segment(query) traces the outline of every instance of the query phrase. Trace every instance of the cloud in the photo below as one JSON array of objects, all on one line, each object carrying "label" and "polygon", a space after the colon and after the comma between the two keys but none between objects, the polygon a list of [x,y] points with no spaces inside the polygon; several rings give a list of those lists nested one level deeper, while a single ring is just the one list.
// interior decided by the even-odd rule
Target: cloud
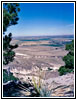
[{"label": "cloud", "polygon": [[67,27],[74,27],[74,24],[69,24],[67,25],[65,26]]}]

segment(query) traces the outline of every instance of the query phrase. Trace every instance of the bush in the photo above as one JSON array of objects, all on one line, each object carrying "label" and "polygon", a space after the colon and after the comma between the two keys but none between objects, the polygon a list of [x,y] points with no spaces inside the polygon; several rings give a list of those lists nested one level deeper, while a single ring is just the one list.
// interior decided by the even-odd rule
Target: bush
[{"label": "bush", "polygon": [[74,51],[74,40],[71,40],[73,41],[69,44],[66,44],[66,50],[73,51]]},{"label": "bush", "polygon": [[48,71],[54,70],[52,68],[48,67]]},{"label": "bush", "polygon": [[59,71],[60,75],[67,74],[65,73],[74,71],[74,41],[73,39],[71,43],[66,45],[66,50],[70,51],[69,52],[66,56],[63,57],[63,61],[65,62],[65,66],[61,66],[58,71]]},{"label": "bush", "polygon": [[65,63],[66,65],[65,64],[66,68],[73,69],[74,67],[74,56],[72,56],[72,55],[68,53],[67,56],[64,56],[63,61],[65,61]]},{"label": "bush", "polygon": [[[39,97],[50,97],[51,96],[51,92],[53,91],[49,90],[48,91],[48,86],[43,83],[42,83],[41,79],[42,75],[41,71],[43,70],[39,69],[39,79],[37,83],[36,82],[35,78],[33,77],[32,76],[32,81],[35,89]],[[43,75],[44,75],[44,74],[43,73]]]},{"label": "bush", "polygon": [[73,72],[73,69],[66,68],[65,66],[61,66],[58,71],[59,71],[60,76],[61,75],[64,75],[68,73]]},{"label": "bush", "polygon": [[67,73],[67,69],[63,66],[61,66],[58,71],[59,71],[60,75],[63,75]]},{"label": "bush", "polygon": [[10,71],[9,76],[7,70],[4,69],[3,72],[3,81],[4,83],[9,81],[12,80],[19,80],[13,76],[13,72],[12,74]]}]

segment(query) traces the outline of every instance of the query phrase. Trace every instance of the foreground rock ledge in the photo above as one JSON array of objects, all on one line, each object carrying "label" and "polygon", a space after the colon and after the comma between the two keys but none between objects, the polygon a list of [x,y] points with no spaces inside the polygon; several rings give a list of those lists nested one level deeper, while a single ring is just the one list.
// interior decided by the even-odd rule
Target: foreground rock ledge
[{"label": "foreground rock ledge", "polygon": [[[35,89],[32,84],[29,83],[21,84],[21,82],[19,81],[14,82],[16,81],[10,81],[8,82],[3,84],[3,91],[4,97],[39,97],[39,95],[35,90]],[[74,97],[74,86],[72,85],[61,85],[53,81],[51,85],[52,86],[48,88],[49,90],[50,91],[51,91],[50,97]],[[51,88],[52,87],[54,88]]]}]

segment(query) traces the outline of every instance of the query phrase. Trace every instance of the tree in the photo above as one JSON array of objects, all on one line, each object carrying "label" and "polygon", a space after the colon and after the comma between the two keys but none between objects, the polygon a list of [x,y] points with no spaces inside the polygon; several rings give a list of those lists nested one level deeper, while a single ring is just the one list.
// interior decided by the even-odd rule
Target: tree
[{"label": "tree", "polygon": [[72,52],[74,51],[74,40],[72,40],[71,44],[67,44],[66,46],[66,50],[70,50],[68,51]]},{"label": "tree", "polygon": [[65,62],[65,67],[71,69],[75,68],[74,67],[74,56],[72,56],[72,55],[68,53],[63,59]]},{"label": "tree", "polygon": [[66,68],[73,69],[74,67],[74,41],[73,39],[71,43],[66,45],[66,50],[70,51],[69,52],[63,59],[65,62],[65,64]]},{"label": "tree", "polygon": [[19,4],[17,3],[4,3],[3,6],[3,32],[5,32],[9,26],[17,24],[18,19],[19,20],[17,12],[18,13],[20,11]]},{"label": "tree", "polygon": [[18,16],[18,12],[20,11],[19,4],[17,3],[4,3],[3,6],[3,64],[5,64],[5,65],[14,60],[15,52],[12,50],[18,47],[18,45],[17,44],[13,45],[10,44],[12,43],[10,43],[12,39],[12,33],[10,33],[7,35],[4,33],[6,32],[8,27],[14,25],[16,25],[19,19]]},{"label": "tree", "polygon": [[66,56],[63,57],[63,61],[65,62],[65,66],[61,66],[58,71],[60,72],[60,75],[66,74],[67,72],[71,72],[75,70],[73,70],[74,68],[74,41],[73,39],[71,43],[66,45],[66,50],[70,51],[69,52]]}]

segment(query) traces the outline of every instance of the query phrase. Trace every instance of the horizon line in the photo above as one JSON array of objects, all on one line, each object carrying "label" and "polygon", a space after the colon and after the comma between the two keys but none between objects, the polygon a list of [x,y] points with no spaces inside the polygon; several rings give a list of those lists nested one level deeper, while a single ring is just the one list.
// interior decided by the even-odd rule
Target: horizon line
[{"label": "horizon line", "polygon": [[29,37],[36,36],[34,37],[43,36],[68,36],[73,35],[74,37],[74,34],[67,34],[63,35],[59,34],[57,35],[30,35],[26,36],[28,35],[20,36],[11,36],[14,37]]}]

